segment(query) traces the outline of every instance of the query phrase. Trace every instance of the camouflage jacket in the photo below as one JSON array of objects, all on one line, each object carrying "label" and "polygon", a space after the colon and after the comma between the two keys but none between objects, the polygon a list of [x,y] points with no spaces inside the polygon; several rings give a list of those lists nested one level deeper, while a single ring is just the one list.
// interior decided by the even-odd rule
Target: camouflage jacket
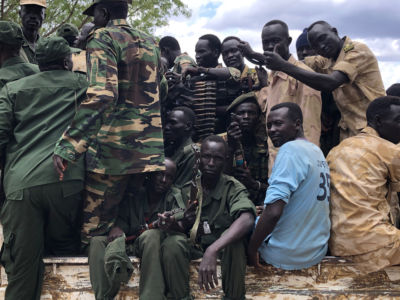
[{"label": "camouflage jacket", "polygon": [[75,161],[86,151],[86,169],[96,173],[114,175],[121,175],[164,170],[164,156],[159,97],[160,82],[160,54],[158,46],[152,37],[140,31],[133,29],[122,19],[109,21],[106,27],[95,30],[88,38],[87,50],[88,58],[87,71],[89,86],[87,93],[88,99],[82,103],[72,123],[67,129],[56,146],[54,153],[69,161]]},{"label": "camouflage jacket", "polygon": [[196,67],[197,65],[195,61],[186,53],[182,53],[181,55],[177,56],[174,62],[174,66],[172,70],[172,71],[177,73],[182,74],[183,70],[187,68],[188,67]]}]

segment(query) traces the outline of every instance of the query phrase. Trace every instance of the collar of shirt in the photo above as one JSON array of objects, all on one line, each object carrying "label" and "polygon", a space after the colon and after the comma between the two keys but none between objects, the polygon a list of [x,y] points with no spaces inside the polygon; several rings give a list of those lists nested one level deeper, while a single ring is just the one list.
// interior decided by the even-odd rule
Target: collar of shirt
[{"label": "collar of shirt", "polygon": [[366,127],[363,129],[362,129],[361,133],[374,136],[379,137],[380,137],[377,131],[371,127],[368,126]]},{"label": "collar of shirt", "polygon": [[113,26],[129,26],[129,25],[126,20],[127,19],[113,19],[115,20],[110,20],[106,26],[106,27]]},{"label": "collar of shirt", "polygon": [[15,57],[13,57],[7,60],[3,63],[1,67],[3,67],[1,68],[7,67],[18,64],[25,63],[25,61],[19,56]]},{"label": "collar of shirt", "polygon": [[224,185],[224,182],[223,175],[221,174],[216,185],[213,190],[208,191],[207,196],[204,200],[203,198],[203,207],[206,206],[212,202],[211,199],[216,200],[220,200],[222,197],[222,195],[225,183]]},{"label": "collar of shirt", "polygon": [[[33,51],[35,50],[34,45],[35,44],[31,44],[26,38],[24,34],[22,34],[23,38],[23,42],[22,47],[28,47],[32,49]],[[36,40],[35,39],[35,43],[39,40],[40,36],[38,33]]]}]

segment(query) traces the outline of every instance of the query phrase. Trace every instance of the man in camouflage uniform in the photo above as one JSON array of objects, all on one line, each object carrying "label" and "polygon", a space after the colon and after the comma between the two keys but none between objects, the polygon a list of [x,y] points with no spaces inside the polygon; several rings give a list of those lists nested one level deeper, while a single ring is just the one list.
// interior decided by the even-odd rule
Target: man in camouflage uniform
[{"label": "man in camouflage uniform", "polygon": [[140,300],[161,300],[165,299],[165,286],[163,272],[160,257],[160,247],[162,238],[164,234],[160,229],[150,229],[141,233],[145,225],[151,224],[158,219],[158,214],[170,210],[173,205],[179,205],[184,208],[181,196],[180,190],[172,185],[176,171],[176,164],[171,160],[166,158],[165,162],[166,170],[159,172],[153,172],[145,183],[144,187],[134,194],[128,192],[120,205],[119,215],[115,224],[108,236],[93,237],[90,242],[89,259],[91,283],[95,292],[96,299],[113,299],[118,292],[120,285],[118,281],[115,285],[110,284],[105,272],[104,264],[106,245],[115,239],[125,234],[128,240],[138,235],[138,237],[131,241],[127,241],[127,254],[136,256],[141,258],[140,273]]},{"label": "man in camouflage uniform", "polygon": [[15,22],[0,21],[0,89],[8,82],[14,81],[26,76],[32,75],[40,71],[36,65],[24,62],[22,58],[19,57],[19,55],[23,41],[23,37],[22,32],[19,26]]},{"label": "man in camouflage uniform", "polygon": [[160,39],[159,44],[162,56],[166,58],[168,62],[168,69],[175,73],[182,74],[186,68],[191,66],[195,67],[196,63],[186,52],[182,53],[180,46],[178,42],[174,37],[170,36],[166,36]]},{"label": "man in camouflage uniform", "polygon": [[164,128],[165,148],[165,154],[175,162],[177,167],[177,172],[174,183],[177,187],[181,187],[190,180],[193,172],[193,168],[195,164],[195,151],[193,147],[198,148],[193,142],[191,137],[194,131],[195,115],[193,111],[186,107],[176,107],[168,114]]},{"label": "man in camouflage uniform", "polygon": [[66,168],[67,162],[74,162],[86,152],[86,190],[82,236],[83,248],[88,245],[89,239],[93,236],[106,234],[112,226],[118,214],[118,206],[127,186],[140,187],[147,173],[164,170],[164,154],[159,101],[159,66],[160,56],[158,47],[153,38],[142,32],[131,28],[126,21],[128,6],[127,1],[96,0],[83,14],[95,16],[94,21],[97,28],[89,37],[87,46],[89,87],[87,92],[88,100],[81,104],[74,120],[64,133],[54,150],[54,159],[57,171],[61,177]]},{"label": "man in camouflage uniform", "polygon": [[[225,295],[223,299],[245,299],[245,278],[246,264],[245,237],[251,229],[254,223],[255,209],[244,186],[232,177],[222,174],[225,164],[227,152],[227,145],[220,136],[209,136],[202,142],[200,162],[201,177],[197,179],[198,189],[197,198],[199,205],[196,215],[196,219],[192,228],[185,228],[185,232],[190,232],[190,239],[184,234],[169,235],[163,242],[161,246],[161,255],[168,294],[171,299],[190,299],[189,278],[189,264],[191,259],[202,258],[199,270],[199,287],[208,290],[218,284],[216,268],[217,258],[221,257],[222,275],[222,287]],[[191,196],[191,182],[182,188],[182,201],[187,204]]]},{"label": "man in camouflage uniform", "polygon": [[400,192],[400,150],[398,144],[400,140],[400,97],[386,96],[375,99],[368,107],[366,114],[368,126],[362,130],[360,134],[343,140],[338,146],[332,149],[327,158],[331,176],[331,216],[332,226],[329,247],[333,255],[345,257],[353,261],[362,272],[374,272],[389,266],[400,264],[400,231],[398,227],[398,220],[393,212],[398,211],[399,203],[396,193]]},{"label": "man in camouflage uniform", "polygon": [[73,47],[77,38],[79,34],[78,28],[74,25],[70,23],[64,23],[64,24],[60,26],[57,30],[57,31],[56,35],[62,37],[67,41],[71,48],[72,47]]},{"label": "man in camouflage uniform", "polygon": [[233,103],[228,107],[227,111],[233,114],[233,118],[227,130],[227,139],[229,151],[229,164],[226,170],[233,168],[232,172],[235,178],[241,182],[249,191],[250,197],[254,204],[258,206],[262,205],[265,198],[265,193],[268,186],[268,149],[266,129],[262,125],[263,135],[257,129],[261,119],[261,111],[258,104],[255,92],[251,92],[242,95],[235,99]]},{"label": "man in camouflage uniform", "polygon": [[39,31],[45,18],[46,0],[20,0],[20,8],[19,15],[21,19],[24,40],[20,54],[24,61],[32,63],[37,63],[35,55],[35,46],[39,39]]},{"label": "man in camouflage uniform", "polygon": [[36,54],[41,72],[6,84],[0,94],[0,160],[5,158],[4,181],[6,201],[1,211],[0,217],[3,227],[4,242],[1,255],[1,261],[8,276],[8,284],[5,295],[6,300],[40,299],[44,270],[43,255],[73,255],[79,253],[79,231],[84,175],[84,167],[83,160],[79,160],[65,172],[63,183],[59,181],[53,170],[51,158],[56,141],[71,121],[81,100],[86,97],[87,82],[84,76],[72,72],[71,50],[66,41],[59,37],[41,39],[37,44]]}]

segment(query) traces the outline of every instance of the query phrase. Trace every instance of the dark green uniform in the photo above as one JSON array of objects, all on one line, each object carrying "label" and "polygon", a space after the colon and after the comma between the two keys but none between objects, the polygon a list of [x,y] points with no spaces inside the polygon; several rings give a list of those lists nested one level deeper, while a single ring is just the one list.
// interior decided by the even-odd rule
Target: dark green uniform
[{"label": "dark green uniform", "polygon": [[87,47],[89,88],[87,92],[88,100],[81,104],[72,124],[66,131],[57,145],[54,152],[61,157],[73,163],[86,152],[86,193],[84,207],[84,222],[82,232],[82,241],[86,246],[91,236],[103,235],[111,228],[118,214],[118,206],[127,185],[140,185],[140,176],[147,172],[164,170],[164,152],[159,100],[160,80],[160,53],[155,41],[151,36],[130,27],[124,19],[117,19],[109,22],[106,27],[97,29],[89,35]]},{"label": "dark green uniform", "polygon": [[[23,41],[22,47],[20,52],[20,56],[24,61],[28,63],[37,64],[37,62],[35,54],[35,49],[34,45],[30,44],[27,39],[23,35],[24,40]],[[37,43],[39,39],[39,35],[36,40]]]},{"label": "dark green uniform", "polygon": [[195,164],[195,152],[192,147],[192,145],[195,145],[191,138],[189,138],[184,141],[180,147],[174,151],[170,158],[175,162],[177,169],[176,175],[174,183],[177,187],[182,187],[186,183],[191,180],[193,172],[193,168]]},{"label": "dark green uniform", "polygon": [[3,63],[0,69],[0,90],[6,83],[20,79],[27,76],[32,75],[39,72],[39,68],[36,65],[24,62],[23,58],[18,57],[14,57],[9,59]]},{"label": "dark green uniform", "polygon": [[[165,299],[165,286],[163,272],[160,259],[160,246],[163,236],[163,232],[158,229],[151,229],[142,233],[133,243],[127,245],[127,251],[128,255],[134,255],[141,258],[140,276],[140,299],[145,300],[152,300]],[[121,203],[118,218],[115,225],[121,228],[127,237],[138,234],[144,224],[149,224],[157,219],[157,213],[161,213],[168,210],[177,203],[183,204],[180,191],[173,186],[154,211],[149,212],[147,193],[145,189],[141,189],[137,195],[130,195]],[[101,236],[91,238],[89,253],[90,275],[91,281],[97,300],[113,299],[116,295],[119,289],[119,284],[116,286],[111,286],[106,276],[104,269],[104,256],[107,243],[107,237]],[[149,218],[144,217],[150,214]]]},{"label": "dark green uniform", "polygon": [[78,105],[85,96],[87,82],[84,77],[66,70],[57,70],[38,73],[7,84],[3,88],[0,95],[0,158],[5,158],[4,185],[6,200],[1,212],[1,221],[3,226],[4,242],[0,259],[8,276],[8,283],[5,300],[40,299],[44,268],[42,258],[44,254],[57,255],[66,255],[77,254],[79,247],[79,215],[82,202],[81,193],[83,188],[84,168],[82,160],[69,165],[65,173],[64,179],[61,183],[53,167],[52,156],[55,143],[72,119]]},{"label": "dark green uniform", "polygon": [[[200,226],[207,220],[211,230],[211,234],[203,235],[199,237],[195,248],[186,236],[177,234],[168,236],[163,242],[161,246],[162,261],[167,288],[169,295],[174,299],[190,299],[189,280],[189,264],[191,259],[197,259],[201,257],[206,248],[218,239],[243,212],[249,212],[255,215],[255,208],[249,197],[246,189],[242,184],[232,177],[222,174],[216,186],[208,195],[203,195],[203,200],[200,221]],[[246,253],[245,241],[244,239],[227,246],[222,252],[221,258],[222,272],[222,287],[225,294],[225,299],[245,299],[245,287]],[[190,182],[182,188],[182,198],[185,204],[190,196]]]}]

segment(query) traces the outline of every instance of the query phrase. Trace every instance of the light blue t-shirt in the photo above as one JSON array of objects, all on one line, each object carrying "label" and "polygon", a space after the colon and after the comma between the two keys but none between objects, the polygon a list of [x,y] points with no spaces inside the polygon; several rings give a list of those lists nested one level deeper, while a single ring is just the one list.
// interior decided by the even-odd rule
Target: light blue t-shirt
[{"label": "light blue t-shirt", "polygon": [[330,194],[329,190],[330,180],[329,168],[322,152],[317,146],[306,140],[295,140],[284,144],[279,150],[272,171],[269,181],[269,187],[266,194],[265,205],[271,204],[279,200],[286,202],[283,212],[272,233],[266,239],[267,245],[264,241],[259,249],[261,257],[268,263],[278,268],[290,270],[307,268],[320,262],[326,254],[328,246],[328,241],[330,234],[329,203]]}]

